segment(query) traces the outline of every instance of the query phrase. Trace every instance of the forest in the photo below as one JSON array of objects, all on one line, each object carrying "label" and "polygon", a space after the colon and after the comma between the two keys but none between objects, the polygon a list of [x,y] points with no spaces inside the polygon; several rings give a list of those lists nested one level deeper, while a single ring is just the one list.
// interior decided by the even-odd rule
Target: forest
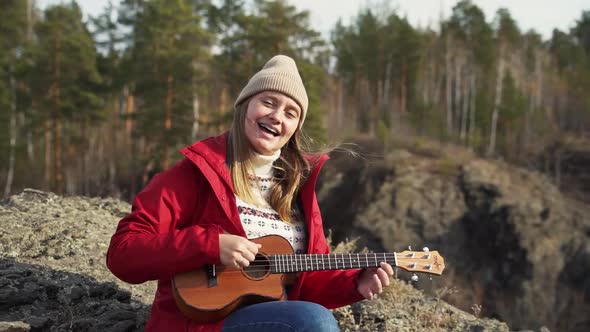
[{"label": "forest", "polygon": [[98,16],[86,18],[75,0],[39,9],[33,0],[2,0],[0,4],[0,197],[31,187],[66,195],[111,196],[129,200],[156,173],[165,169],[181,157],[177,150],[201,138],[226,131],[233,116],[233,102],[248,79],[274,54],[287,54],[297,60],[311,102],[304,130],[317,144],[346,141],[360,135],[380,140],[387,147],[400,140],[426,139],[464,146],[482,157],[501,159],[546,173],[548,168],[537,157],[555,141],[573,137],[587,137],[590,132],[590,24],[590,10],[581,12],[569,31],[554,30],[547,40],[535,31],[522,31],[507,9],[499,9],[494,17],[485,17],[483,10],[469,0],[462,0],[433,26],[414,26],[392,9],[369,7],[362,9],[349,23],[337,22],[327,40],[310,23],[310,12],[298,10],[290,1],[124,0],[118,6],[110,5]]}]

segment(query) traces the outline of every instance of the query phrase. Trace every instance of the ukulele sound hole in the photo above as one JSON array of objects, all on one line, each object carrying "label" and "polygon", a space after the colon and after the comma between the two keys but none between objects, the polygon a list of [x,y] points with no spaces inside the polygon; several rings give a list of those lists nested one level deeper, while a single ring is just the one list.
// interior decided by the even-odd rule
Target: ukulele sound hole
[{"label": "ukulele sound hole", "polygon": [[251,279],[258,280],[265,278],[270,272],[270,263],[269,258],[261,254],[257,254],[254,261],[250,263],[250,265],[242,270],[246,276]]}]

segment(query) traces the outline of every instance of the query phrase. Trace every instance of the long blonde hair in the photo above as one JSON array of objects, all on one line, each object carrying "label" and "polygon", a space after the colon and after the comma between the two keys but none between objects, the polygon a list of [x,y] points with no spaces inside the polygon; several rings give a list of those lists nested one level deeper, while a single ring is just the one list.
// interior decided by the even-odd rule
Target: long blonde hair
[{"label": "long blonde hair", "polygon": [[[292,222],[298,191],[309,174],[310,166],[304,156],[301,144],[301,131],[299,127],[282,149],[280,157],[275,161],[273,166],[276,183],[270,188],[269,204],[279,215],[284,222]],[[226,160],[229,167],[235,194],[248,203],[260,206],[264,204],[255,194],[250,184],[249,176],[254,170],[251,160],[253,150],[245,134],[245,121],[248,105],[251,98],[237,105],[227,142],[227,155]]]}]

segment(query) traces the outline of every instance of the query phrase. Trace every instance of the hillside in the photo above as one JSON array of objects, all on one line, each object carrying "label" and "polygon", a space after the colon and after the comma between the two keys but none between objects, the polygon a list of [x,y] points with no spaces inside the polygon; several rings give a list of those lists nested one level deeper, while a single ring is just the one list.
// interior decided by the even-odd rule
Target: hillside
[{"label": "hillside", "polygon": [[[119,219],[130,210],[129,204],[113,199],[77,197],[62,197],[49,193],[28,189],[1,202],[0,207],[0,294],[0,331],[141,331],[145,322],[154,291],[154,284],[130,285],[118,281],[106,268],[104,259],[108,243]],[[372,302],[366,301],[334,311],[344,331],[508,331],[506,324],[493,320],[479,318],[453,307],[438,297],[428,296],[401,280],[396,280],[388,290]],[[349,243],[338,246],[335,250],[349,250],[353,245]]]}]

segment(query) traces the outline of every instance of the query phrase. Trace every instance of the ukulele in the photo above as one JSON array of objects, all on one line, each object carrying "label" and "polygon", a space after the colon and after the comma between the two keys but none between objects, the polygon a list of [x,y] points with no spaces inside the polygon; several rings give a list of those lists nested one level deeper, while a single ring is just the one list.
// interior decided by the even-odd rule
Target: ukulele
[{"label": "ukulele", "polygon": [[421,272],[440,276],[445,266],[443,258],[435,251],[404,251],[400,253],[364,253],[342,254],[294,254],[290,243],[282,236],[270,235],[250,240],[263,246],[248,267],[240,268],[211,265],[201,269],[178,274],[172,279],[172,289],[177,306],[184,315],[193,320],[201,323],[217,321],[224,318],[237,309],[250,304],[287,299],[284,286],[292,283],[299,272],[378,267],[381,261],[410,272]]}]

